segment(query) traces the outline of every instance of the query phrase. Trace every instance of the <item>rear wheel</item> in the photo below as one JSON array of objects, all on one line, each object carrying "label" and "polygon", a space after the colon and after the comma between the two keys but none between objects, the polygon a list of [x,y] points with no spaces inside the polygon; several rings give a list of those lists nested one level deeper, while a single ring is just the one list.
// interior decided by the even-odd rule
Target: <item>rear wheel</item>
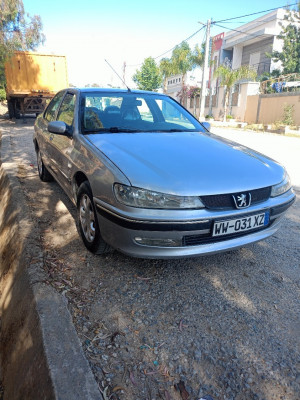
[{"label": "rear wheel", "polygon": [[20,106],[20,102],[19,100],[15,100],[14,103],[14,115],[16,119],[20,119],[21,115]]},{"label": "rear wheel", "polygon": [[41,180],[45,182],[48,182],[53,180],[53,178],[52,176],[47,169],[44,164],[41,155],[39,148],[37,151],[37,159],[38,173]]},{"label": "rear wheel", "polygon": [[14,118],[14,105],[12,101],[13,100],[8,100],[7,104],[8,108],[9,117],[10,119]]},{"label": "rear wheel", "polygon": [[91,188],[88,182],[83,182],[79,188],[78,193],[77,200],[78,216],[78,220],[79,230],[83,241],[88,250],[96,254],[104,254],[110,251],[110,247],[103,239],[100,233],[96,212],[94,204],[93,199]]}]

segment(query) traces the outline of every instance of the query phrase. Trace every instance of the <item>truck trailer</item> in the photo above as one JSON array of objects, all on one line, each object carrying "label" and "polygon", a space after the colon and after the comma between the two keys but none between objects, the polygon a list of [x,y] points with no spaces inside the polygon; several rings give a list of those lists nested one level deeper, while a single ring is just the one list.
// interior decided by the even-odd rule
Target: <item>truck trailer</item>
[{"label": "truck trailer", "polygon": [[69,86],[67,68],[66,57],[61,55],[50,55],[27,52],[16,51],[12,57],[5,63],[6,89],[6,93],[9,115],[10,118],[20,118],[21,114],[38,114],[42,112],[50,99],[60,90]]}]

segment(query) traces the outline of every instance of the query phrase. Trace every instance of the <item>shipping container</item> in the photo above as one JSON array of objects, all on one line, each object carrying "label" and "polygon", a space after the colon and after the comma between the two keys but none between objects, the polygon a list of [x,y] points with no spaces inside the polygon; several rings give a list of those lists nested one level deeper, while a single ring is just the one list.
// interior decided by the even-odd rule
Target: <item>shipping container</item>
[{"label": "shipping container", "polygon": [[10,118],[14,117],[19,118],[21,114],[32,113],[36,115],[43,111],[48,101],[60,90],[69,86],[68,81],[67,65],[65,56],[57,55],[50,55],[26,52],[17,52],[5,63],[6,89],[6,93]]}]

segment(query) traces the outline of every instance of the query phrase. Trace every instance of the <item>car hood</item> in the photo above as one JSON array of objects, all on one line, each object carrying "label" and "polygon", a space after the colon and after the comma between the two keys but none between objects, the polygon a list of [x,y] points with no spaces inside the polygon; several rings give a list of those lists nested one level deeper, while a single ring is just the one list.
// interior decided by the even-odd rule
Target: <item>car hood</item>
[{"label": "car hood", "polygon": [[87,135],[90,142],[109,158],[126,176],[133,186],[149,189],[161,192],[185,195],[203,195],[239,192],[273,185],[279,183],[284,177],[284,169],[276,162],[263,155],[243,146],[214,135],[195,132],[177,132],[167,133],[143,132],[141,133],[107,133]]}]

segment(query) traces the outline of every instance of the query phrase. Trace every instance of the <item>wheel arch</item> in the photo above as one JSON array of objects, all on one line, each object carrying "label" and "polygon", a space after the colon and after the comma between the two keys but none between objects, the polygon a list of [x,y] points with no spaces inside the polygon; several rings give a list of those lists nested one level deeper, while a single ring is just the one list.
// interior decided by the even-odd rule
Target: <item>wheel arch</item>
[{"label": "wheel arch", "polygon": [[89,183],[89,181],[86,175],[81,171],[77,171],[73,177],[72,185],[72,189],[75,203],[77,204],[77,197],[79,188],[82,183],[85,182]]}]

